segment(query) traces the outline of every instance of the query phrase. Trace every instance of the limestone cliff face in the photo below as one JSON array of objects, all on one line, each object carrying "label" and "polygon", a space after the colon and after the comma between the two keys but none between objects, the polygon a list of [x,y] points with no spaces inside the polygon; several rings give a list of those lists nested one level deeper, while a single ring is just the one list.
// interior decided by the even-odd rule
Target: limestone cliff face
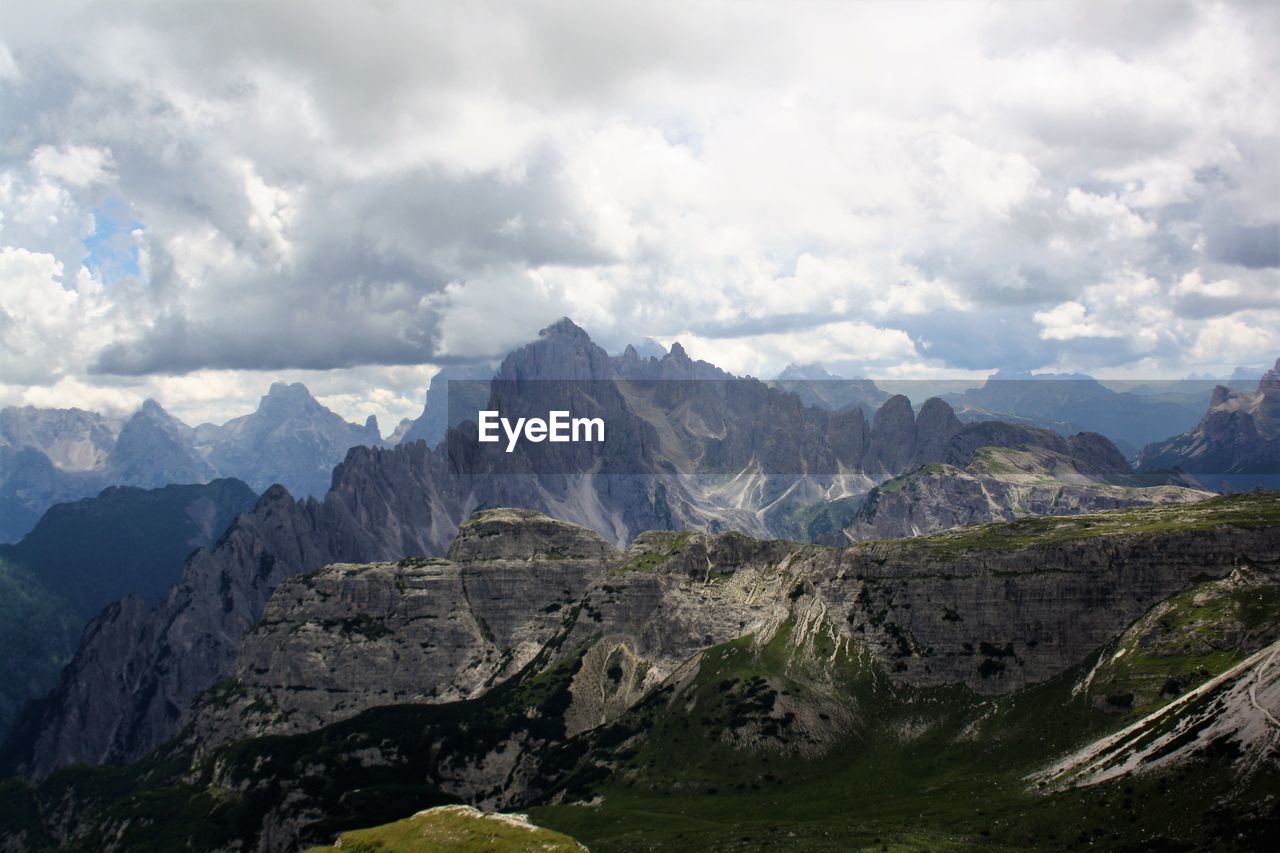
[{"label": "limestone cliff face", "polygon": [[340,565],[289,580],[277,591],[237,659],[234,679],[201,698],[185,736],[200,751],[252,734],[296,733],[322,727],[377,705],[442,702],[474,697],[529,666],[538,671],[587,648],[573,681],[565,722],[570,735],[609,722],[655,687],[676,677],[707,648],[740,638],[767,644],[781,632],[817,680],[837,654],[868,656],[893,678],[917,687],[962,683],[981,695],[1003,694],[1047,679],[1085,660],[1156,603],[1200,577],[1226,577],[1240,561],[1261,564],[1280,559],[1280,528],[1189,525],[1178,531],[1172,506],[1123,522],[1105,514],[1077,520],[1076,535],[1058,542],[1059,531],[1045,518],[1024,541],[988,541],[979,529],[927,540],[863,544],[839,550],[728,534],[648,533],[621,554],[591,532],[530,513],[488,512],[465,525],[449,558],[364,566]]},{"label": "limestone cliff face", "polygon": [[527,511],[493,510],[480,513],[461,530],[448,558],[418,558],[392,563],[330,565],[318,573],[294,576],[277,589],[259,622],[246,634],[231,682],[208,693],[196,707],[184,736],[202,751],[247,734],[306,732],[375,706],[409,703],[434,703],[474,698],[523,669],[560,633],[589,586],[623,555],[593,532]]},{"label": "limestone cliff face", "polygon": [[[628,563],[589,592],[582,613],[601,615],[595,627],[580,617],[569,640],[597,631],[607,640],[624,645],[650,666],[649,681],[666,677],[702,648],[751,633],[764,642],[784,622],[792,626],[791,642],[803,645],[822,634],[832,647],[861,648],[880,661],[893,676],[915,686],[963,683],[981,694],[998,694],[1041,681],[1083,660],[1151,606],[1199,575],[1218,577],[1228,574],[1238,560],[1266,561],[1280,555],[1280,531],[1274,528],[1202,530],[1153,534],[1114,529],[1108,534],[1055,543],[1051,519],[1034,519],[1044,534],[1008,547],[982,539],[981,529],[927,540],[869,543],[837,550],[724,535],[695,534],[671,546],[655,567],[643,540],[628,554]],[[1095,515],[1072,521],[1089,526],[1109,516]],[[1177,506],[1146,511],[1172,516]]]},{"label": "limestone cliff face", "polygon": [[1100,436],[1080,433],[1065,444],[1066,453],[1039,447],[1004,448],[988,447],[977,451],[968,466],[932,464],[874,488],[846,528],[820,540],[830,545],[872,539],[893,539],[924,535],[961,526],[1033,516],[1069,515],[1124,507],[1196,502],[1211,497],[1211,492],[1174,484],[1141,485],[1128,472],[1128,466],[1110,442]]}]

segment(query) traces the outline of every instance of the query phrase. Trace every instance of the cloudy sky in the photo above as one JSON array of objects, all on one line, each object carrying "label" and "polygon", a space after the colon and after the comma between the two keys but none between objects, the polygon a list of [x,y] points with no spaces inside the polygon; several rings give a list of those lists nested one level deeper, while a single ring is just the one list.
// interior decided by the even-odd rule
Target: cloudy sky
[{"label": "cloudy sky", "polygon": [[272,379],[300,380],[345,416],[379,415],[384,430],[419,410],[428,378],[444,363],[496,356],[567,313],[611,351],[649,336],[740,373],[769,376],[791,361],[821,361],[843,373],[890,377],[980,375],[997,369],[1084,370],[1105,376],[1176,376],[1272,362],[1280,353],[1280,9],[1269,3],[656,3],[40,3],[0,0],[0,403],[123,409],[151,395],[188,421],[221,420],[248,410]]}]

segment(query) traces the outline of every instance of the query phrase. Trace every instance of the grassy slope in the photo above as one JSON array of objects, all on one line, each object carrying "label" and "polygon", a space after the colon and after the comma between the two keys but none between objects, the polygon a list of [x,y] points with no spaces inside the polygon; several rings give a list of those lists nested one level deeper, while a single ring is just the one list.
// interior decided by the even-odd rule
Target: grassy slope
[{"label": "grassy slope", "polygon": [[[705,848],[897,849],[1039,848],[1077,845],[1177,849],[1211,846],[1251,849],[1280,826],[1280,772],[1274,767],[1242,781],[1226,756],[1212,754],[1166,773],[1047,795],[1028,792],[1025,776],[1072,749],[1126,724],[1233,665],[1280,634],[1280,582],[1272,570],[1244,568],[1232,578],[1198,584],[1162,603],[1103,651],[1088,690],[1072,692],[1093,667],[1083,667],[1011,696],[987,702],[959,688],[916,690],[894,685],[874,670],[846,659],[835,684],[807,683],[776,642],[754,651],[746,640],[707,651],[694,682],[671,709],[651,698],[597,739],[608,745],[587,758],[600,766],[575,780],[566,802],[532,810],[539,823],[566,831],[595,850],[637,850],[660,846]],[[1187,506],[1132,509],[1067,519],[1033,519],[979,527],[918,540],[928,549],[1012,548],[1088,537],[1280,524],[1280,495],[1239,495]],[[720,685],[763,679],[778,690],[840,695],[854,708],[858,724],[846,743],[818,762],[729,748],[717,737],[746,711],[742,694]]]},{"label": "grassy slope", "polygon": [[962,528],[908,541],[938,551],[970,551],[1015,549],[1036,545],[1075,541],[1098,536],[1203,531],[1210,531],[1224,525],[1241,528],[1280,527],[1280,493],[1269,492],[1260,494],[1242,494],[1220,497],[1196,503],[1170,506],[1139,507],[1071,516],[1029,517],[1010,522],[991,523]]},{"label": "grassy slope", "polygon": [[[657,713],[651,703],[619,726],[648,734],[587,757],[600,762],[597,772],[569,787],[569,803],[531,809],[535,821],[574,836],[596,852],[662,849],[971,849],[1036,849],[1069,846],[1199,847],[1237,842],[1247,850],[1276,825],[1274,805],[1278,779],[1275,773],[1249,781],[1256,789],[1237,806],[1217,802],[1236,783],[1229,763],[1212,759],[1167,774],[1045,796],[1027,790],[1026,776],[1051,759],[1123,723],[1092,708],[1088,696],[1071,696],[1080,670],[1009,697],[985,702],[962,689],[913,690],[893,687],[874,672],[847,665],[841,692],[862,708],[857,729],[844,744],[819,761],[734,749],[716,739],[726,721],[750,711],[719,687],[728,680],[765,679],[780,690],[814,690],[785,676],[785,662],[736,642],[710,652],[690,691],[695,698],[690,713]],[[1270,817],[1250,812],[1270,795]]]},{"label": "grassy slope", "polygon": [[575,853],[583,848],[568,836],[539,827],[519,825],[497,816],[482,814],[462,806],[446,806],[420,812],[411,817],[380,826],[342,833],[338,846],[314,847],[308,853],[332,853],[339,850],[349,853],[372,853],[379,851],[406,853],[431,853],[435,851],[454,851],[458,853],[561,853]]}]

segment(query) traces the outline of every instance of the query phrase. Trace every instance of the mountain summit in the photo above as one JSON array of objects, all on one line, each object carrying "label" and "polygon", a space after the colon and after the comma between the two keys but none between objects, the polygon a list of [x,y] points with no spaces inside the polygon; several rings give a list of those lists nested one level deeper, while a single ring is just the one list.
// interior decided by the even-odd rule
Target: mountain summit
[{"label": "mountain summit", "polygon": [[367,425],[363,427],[348,422],[315,399],[302,383],[285,384],[277,382],[272,385],[255,412],[229,421],[210,436],[209,459],[220,472],[234,472],[258,491],[280,482],[303,495],[319,495],[328,490],[333,466],[343,458],[350,447],[364,444],[381,445],[381,439],[372,435]]},{"label": "mountain summit", "polygon": [[1179,436],[1144,447],[1137,460],[1138,469],[1144,471],[1162,470],[1177,467],[1199,476],[1211,485],[1217,485],[1217,477],[1225,477],[1229,481],[1243,475],[1242,485],[1249,485],[1255,475],[1274,478],[1280,475],[1280,358],[1275,366],[1261,377],[1254,392],[1244,392],[1221,385],[1215,387],[1208,411],[1197,426]]}]

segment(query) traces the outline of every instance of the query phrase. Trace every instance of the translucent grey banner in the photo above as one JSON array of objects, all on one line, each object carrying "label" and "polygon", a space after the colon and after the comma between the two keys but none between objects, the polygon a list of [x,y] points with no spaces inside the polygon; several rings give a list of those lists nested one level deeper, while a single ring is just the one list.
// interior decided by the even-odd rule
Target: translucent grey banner
[{"label": "translucent grey banner", "polygon": [[1082,478],[1134,486],[1168,484],[1232,491],[1280,487],[1280,442],[1270,432],[1280,420],[1280,394],[1268,393],[1258,379],[1224,385],[1211,380],[990,379],[983,382],[960,380],[680,380],[619,378],[579,380],[451,380],[447,386],[449,430],[443,448],[459,474],[608,475],[692,475],[730,478],[764,474],[849,479],[876,484],[932,464],[999,474],[995,467],[1012,465],[1016,476]]}]

